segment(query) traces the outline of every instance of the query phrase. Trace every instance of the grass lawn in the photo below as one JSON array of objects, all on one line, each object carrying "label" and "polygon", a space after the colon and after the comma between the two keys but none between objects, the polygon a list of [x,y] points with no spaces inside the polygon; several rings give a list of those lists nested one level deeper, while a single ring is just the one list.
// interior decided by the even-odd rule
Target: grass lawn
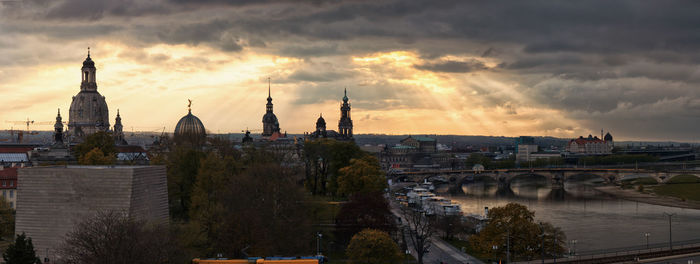
[{"label": "grass lawn", "polygon": [[697,177],[693,175],[678,175],[672,178],[667,181],[667,184],[673,184],[692,183],[700,183],[700,178]]},{"label": "grass lawn", "polygon": [[677,197],[683,199],[689,200],[700,201],[700,183],[686,183],[684,184],[665,184],[653,187],[653,191],[658,195],[670,196]]},{"label": "grass lawn", "polygon": [[460,250],[464,247],[467,254],[472,256],[484,262],[488,262],[485,260],[489,259],[487,257],[479,255],[475,251],[471,246],[469,242],[453,238],[454,239],[444,240],[449,243],[453,246]]}]

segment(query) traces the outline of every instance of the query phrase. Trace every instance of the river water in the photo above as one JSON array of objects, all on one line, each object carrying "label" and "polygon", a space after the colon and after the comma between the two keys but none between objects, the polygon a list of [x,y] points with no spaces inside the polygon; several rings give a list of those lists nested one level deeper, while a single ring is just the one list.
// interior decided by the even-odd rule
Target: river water
[{"label": "river water", "polygon": [[[570,248],[581,254],[594,251],[635,246],[646,247],[645,233],[649,233],[649,244],[669,244],[669,218],[662,213],[672,213],[672,231],[673,241],[700,239],[700,210],[668,207],[618,199],[593,190],[594,183],[586,182],[565,183],[563,188],[553,189],[548,184],[534,183],[513,183],[510,188],[501,189],[494,183],[476,181],[462,185],[462,191],[451,195],[442,193],[460,205],[465,214],[484,214],[484,207],[492,208],[514,202],[525,205],[535,213],[536,221],[547,221],[564,230]],[[438,192],[447,190],[439,187]],[[572,240],[576,240],[575,246]]]}]

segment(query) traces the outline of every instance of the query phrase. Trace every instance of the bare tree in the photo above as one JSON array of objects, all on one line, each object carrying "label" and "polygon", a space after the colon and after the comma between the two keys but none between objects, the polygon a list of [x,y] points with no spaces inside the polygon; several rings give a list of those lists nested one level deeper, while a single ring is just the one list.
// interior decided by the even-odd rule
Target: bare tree
[{"label": "bare tree", "polygon": [[145,222],[131,218],[127,213],[118,211],[109,211],[105,212],[99,212],[94,216],[83,221],[76,225],[73,231],[67,235],[65,240],[59,251],[60,261],[71,264],[104,263],[108,264],[135,263],[167,263],[174,261],[171,257],[175,247],[170,243],[169,234],[166,225],[152,225]]},{"label": "bare tree", "polygon": [[427,253],[431,245],[431,239],[433,235],[435,235],[436,230],[435,226],[436,226],[434,219],[426,215],[425,211],[405,206],[401,208],[401,214],[408,229],[407,231],[409,239],[418,257],[418,263],[422,264],[424,254]]}]

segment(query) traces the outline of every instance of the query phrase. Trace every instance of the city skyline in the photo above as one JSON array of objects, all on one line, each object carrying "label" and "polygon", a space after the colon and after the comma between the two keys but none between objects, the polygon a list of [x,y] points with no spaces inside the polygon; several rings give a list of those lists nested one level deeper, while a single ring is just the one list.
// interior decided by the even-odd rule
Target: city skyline
[{"label": "city skyline", "polygon": [[[206,1],[202,3],[183,1],[70,1],[24,1],[0,4],[0,43],[4,56],[0,60],[0,86],[5,102],[1,107],[0,129],[25,128],[4,121],[19,120],[52,121],[57,107],[67,113],[73,95],[80,89],[80,66],[89,45],[97,68],[97,84],[110,109],[109,119],[113,121],[119,108],[125,131],[173,131],[178,119],[187,113],[187,99],[193,99],[192,110],[213,134],[260,129],[267,95],[267,78],[272,78],[272,96],[281,130],[297,134],[313,131],[320,112],[332,125],[337,120],[344,87],[353,106],[354,133],[483,135],[500,136],[534,135],[573,138],[608,130],[620,140],[700,141],[700,102],[695,55],[700,48],[693,40],[700,18],[677,7],[693,2],[644,3],[632,4],[623,1],[527,5],[512,2],[510,8],[496,8],[493,3],[379,1],[333,2],[306,1],[298,5],[284,1],[248,2]],[[491,12],[497,19],[478,14]],[[51,130],[36,125],[32,130]]]}]

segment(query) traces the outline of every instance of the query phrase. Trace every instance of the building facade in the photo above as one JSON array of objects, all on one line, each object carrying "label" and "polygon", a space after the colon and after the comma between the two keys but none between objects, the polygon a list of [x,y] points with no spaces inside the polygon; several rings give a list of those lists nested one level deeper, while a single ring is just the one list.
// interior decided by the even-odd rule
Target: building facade
[{"label": "building facade", "polygon": [[590,135],[586,138],[580,136],[579,138],[570,140],[566,147],[566,151],[572,154],[596,155],[607,154],[612,153],[613,143],[612,137],[609,133],[602,139]]}]

